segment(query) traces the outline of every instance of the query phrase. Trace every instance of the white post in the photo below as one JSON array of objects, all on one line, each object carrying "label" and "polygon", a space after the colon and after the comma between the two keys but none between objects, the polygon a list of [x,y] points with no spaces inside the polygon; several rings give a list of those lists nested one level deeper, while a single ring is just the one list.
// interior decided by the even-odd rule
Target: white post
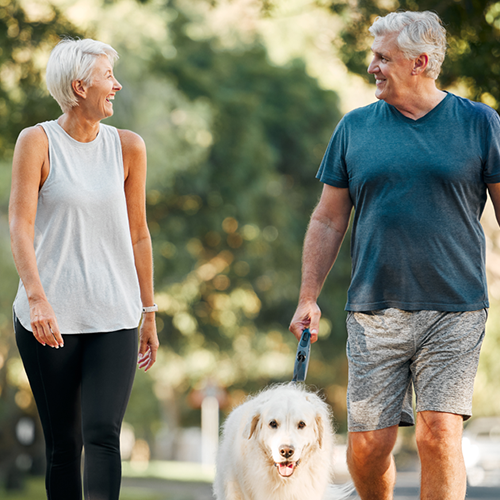
[{"label": "white post", "polygon": [[219,404],[217,398],[213,396],[206,396],[202,402],[201,409],[202,445],[202,466],[213,467],[215,463],[219,440]]}]

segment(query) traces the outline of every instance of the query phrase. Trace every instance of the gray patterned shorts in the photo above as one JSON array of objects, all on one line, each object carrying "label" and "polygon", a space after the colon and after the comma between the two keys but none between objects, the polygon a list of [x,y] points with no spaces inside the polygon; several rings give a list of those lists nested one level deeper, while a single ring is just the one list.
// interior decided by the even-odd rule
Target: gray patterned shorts
[{"label": "gray patterned shorts", "polygon": [[406,426],[414,424],[412,401],[413,387],[416,395],[416,411],[436,411],[462,415],[465,420],[471,417],[473,386],[478,364],[480,350],[484,336],[487,310],[463,312],[417,311],[405,311],[391,308],[372,312],[349,312],[347,317],[349,377],[347,399],[349,432],[355,432],[375,430],[397,425]]}]

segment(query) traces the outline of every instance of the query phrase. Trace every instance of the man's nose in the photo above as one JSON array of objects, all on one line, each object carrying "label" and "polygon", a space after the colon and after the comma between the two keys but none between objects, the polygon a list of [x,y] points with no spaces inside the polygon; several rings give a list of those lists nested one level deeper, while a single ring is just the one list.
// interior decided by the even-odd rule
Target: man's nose
[{"label": "man's nose", "polygon": [[369,74],[373,74],[377,72],[378,72],[378,66],[375,62],[375,59],[373,58],[369,65],[367,69],[367,71]]}]

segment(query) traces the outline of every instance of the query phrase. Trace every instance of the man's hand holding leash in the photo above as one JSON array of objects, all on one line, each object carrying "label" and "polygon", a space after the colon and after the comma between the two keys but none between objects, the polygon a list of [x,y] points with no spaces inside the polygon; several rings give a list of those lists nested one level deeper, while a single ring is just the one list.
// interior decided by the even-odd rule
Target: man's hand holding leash
[{"label": "man's hand holding leash", "polygon": [[321,310],[315,301],[301,301],[298,306],[290,324],[289,329],[300,342],[304,329],[309,329],[311,336],[311,343],[317,342],[318,337],[319,327],[319,323],[321,315]]}]

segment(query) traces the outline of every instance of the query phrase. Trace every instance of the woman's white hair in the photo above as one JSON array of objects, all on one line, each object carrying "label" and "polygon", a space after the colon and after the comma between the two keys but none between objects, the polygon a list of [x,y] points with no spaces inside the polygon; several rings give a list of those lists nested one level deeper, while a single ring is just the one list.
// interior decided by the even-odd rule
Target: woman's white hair
[{"label": "woman's white hair", "polygon": [[50,93],[58,103],[64,113],[68,111],[73,107],[78,105],[78,100],[72,88],[72,82],[76,80],[81,80],[88,85],[92,85],[92,75],[95,63],[99,57],[103,55],[107,56],[112,66],[118,58],[117,52],[108,44],[90,39],[76,40],[69,38],[65,38],[59,42],[52,51],[47,65],[46,74],[46,81],[47,87]]},{"label": "woman's white hair", "polygon": [[394,12],[382,17],[377,17],[369,30],[374,37],[387,35],[393,33],[398,33],[396,42],[399,48],[407,59],[414,59],[423,54],[428,54],[429,60],[425,75],[436,80],[439,75],[446,51],[446,31],[438,15],[430,11],[418,12],[406,11],[404,12]]}]

